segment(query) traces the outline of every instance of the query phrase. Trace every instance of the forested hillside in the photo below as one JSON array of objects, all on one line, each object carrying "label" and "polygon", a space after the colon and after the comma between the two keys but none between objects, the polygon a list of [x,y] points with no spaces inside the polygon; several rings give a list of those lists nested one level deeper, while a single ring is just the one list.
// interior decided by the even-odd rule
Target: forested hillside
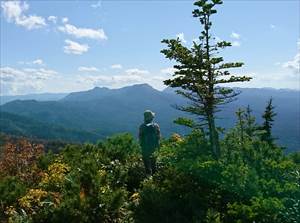
[{"label": "forested hillside", "polygon": [[[8,112],[23,116],[49,125],[59,125],[68,129],[75,129],[88,132],[102,136],[109,136],[116,133],[123,132],[129,132],[136,136],[138,127],[142,121],[142,114],[146,109],[150,109],[156,112],[157,119],[156,120],[160,125],[163,136],[167,137],[176,132],[182,134],[187,133],[188,129],[179,126],[173,123],[176,118],[185,115],[174,108],[174,105],[181,105],[187,102],[183,99],[172,90],[168,88],[162,92],[155,89],[148,85],[145,84],[141,85],[135,85],[119,89],[95,88],[88,91],[72,93],[58,101],[51,101],[19,100],[8,103],[0,107],[1,112]],[[299,91],[268,89],[241,88],[243,89],[236,89],[242,92],[236,101],[223,108],[221,112],[216,115],[221,118],[216,121],[223,127],[228,128],[233,127],[236,119],[235,114],[238,108],[246,107],[250,105],[254,115],[259,123],[262,121],[261,117],[265,104],[270,97],[273,97],[276,114],[274,128],[274,135],[278,138],[278,142],[290,150],[298,150],[300,146],[300,96]],[[16,123],[14,125],[19,127],[14,130],[12,124],[9,132],[7,132],[7,128],[1,128],[1,131],[11,133],[15,132],[19,135],[21,126]],[[40,135],[28,134],[28,130],[23,130],[24,136],[33,136],[40,137]],[[59,136],[59,131],[56,133],[60,138],[67,140],[71,139],[62,134]],[[10,123],[14,123],[16,120],[10,118]],[[87,137],[86,140],[91,140],[95,137]],[[84,133],[81,140],[84,140]],[[49,139],[53,138],[49,134]]]},{"label": "forested hillside", "polygon": [[41,94],[32,94],[20,95],[4,96],[0,96],[0,105],[2,105],[8,102],[16,100],[32,100],[43,101],[58,100],[66,96],[68,94],[66,93],[43,93]]},{"label": "forested hillside", "polygon": [[281,149],[276,146],[271,146],[255,137],[246,137],[241,142],[241,132],[238,125],[226,134],[225,139],[221,141],[221,156],[218,160],[214,159],[210,150],[208,141],[201,132],[195,131],[185,138],[175,135],[162,142],[160,150],[155,154],[158,168],[157,173],[152,177],[146,177],[139,146],[133,137],[127,134],[112,137],[95,145],[69,145],[56,154],[44,152],[43,145],[31,143],[25,140],[15,141],[5,140],[0,147],[1,154],[0,159],[0,221],[19,222],[117,222],[179,222],[183,223],[198,222],[241,222],[296,223],[300,217],[299,201],[300,193],[299,183],[300,159],[299,152],[288,156],[284,156]]},{"label": "forested hillside", "polygon": [[22,116],[17,115],[12,113],[1,112],[0,119],[0,126],[1,132],[11,135],[18,136],[23,136],[34,139],[54,140],[58,140],[68,142],[78,143],[79,142],[83,143],[86,142],[95,142],[100,139],[104,138],[103,136],[93,133],[85,131],[72,129],[58,125],[45,123],[41,122]]},{"label": "forested hillside", "polygon": [[[234,73],[235,68],[242,69],[244,63],[239,61],[228,61],[219,54],[234,44],[214,36],[214,18],[223,0],[196,0],[192,15],[201,27],[198,38],[193,40],[193,44],[187,44],[182,33],[174,39],[163,39],[164,48],[160,52],[173,63],[174,75],[165,80],[166,90],[159,91],[146,84],[141,84],[115,89],[97,87],[87,91],[71,93],[62,98],[60,94],[49,100],[44,100],[48,95],[41,100],[14,100],[0,106],[0,222],[7,223],[195,223],[299,223],[300,215],[300,111],[299,91],[245,88],[229,88],[230,84],[251,81],[252,75]],[[39,25],[46,25],[43,17],[23,13],[30,8],[27,3],[9,2],[0,6],[9,9],[8,21],[20,26],[29,25],[33,28],[32,20],[39,21]],[[64,16],[57,30],[74,35],[78,38],[107,39],[103,29],[78,28],[68,23],[68,18]],[[46,69],[24,69],[20,72],[6,67],[4,80],[9,81],[19,75],[19,81],[27,81],[27,72],[38,71],[39,79],[52,80],[47,77],[55,72],[45,73]],[[80,55],[87,52],[90,47],[67,39],[64,53]],[[78,71],[98,72],[97,67],[79,67]],[[26,64],[46,66],[40,59]],[[52,20],[53,24],[60,23],[55,16],[49,16],[47,21]],[[103,8],[101,0],[91,8]],[[121,64],[115,64],[110,68],[121,69]],[[240,34],[232,33],[235,40],[240,38]],[[126,38],[122,36],[122,44],[126,44]],[[294,66],[294,61],[287,66]],[[16,90],[16,84],[11,89]]]}]

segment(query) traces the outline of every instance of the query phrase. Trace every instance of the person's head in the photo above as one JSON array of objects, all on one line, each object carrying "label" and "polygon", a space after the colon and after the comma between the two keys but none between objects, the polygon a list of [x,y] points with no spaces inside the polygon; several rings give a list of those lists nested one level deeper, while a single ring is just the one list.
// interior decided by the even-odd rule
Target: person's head
[{"label": "person's head", "polygon": [[155,116],[155,113],[149,110],[146,110],[144,113],[144,121],[145,123],[149,123],[152,122]]}]

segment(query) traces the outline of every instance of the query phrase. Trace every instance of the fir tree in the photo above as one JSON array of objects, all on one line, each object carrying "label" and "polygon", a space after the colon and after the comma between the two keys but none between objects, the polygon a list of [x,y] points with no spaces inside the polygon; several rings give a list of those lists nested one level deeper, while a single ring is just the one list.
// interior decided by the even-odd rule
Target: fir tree
[{"label": "fir tree", "polygon": [[248,105],[246,109],[245,116],[246,127],[245,130],[246,133],[250,138],[254,136],[256,129],[257,131],[257,126],[255,121],[255,117],[252,114],[252,108],[251,110],[250,105]]},{"label": "fir tree", "polygon": [[246,129],[245,124],[246,124],[245,121],[245,110],[240,108],[239,108],[236,113],[236,114],[238,121],[238,127],[240,134],[240,140],[243,145],[244,142],[244,137]]},{"label": "fir tree", "polygon": [[194,3],[197,7],[193,12],[193,16],[199,19],[203,30],[199,37],[199,41],[194,41],[191,48],[184,46],[178,38],[169,40],[165,39],[161,42],[167,44],[167,48],[161,51],[168,59],[176,61],[174,78],[164,81],[167,86],[180,88],[176,92],[189,100],[190,104],[186,106],[177,106],[178,109],[192,114],[196,115],[201,125],[208,127],[208,133],[212,151],[217,159],[220,155],[219,137],[215,121],[217,112],[219,106],[233,101],[239,92],[227,87],[220,86],[220,84],[249,81],[252,78],[245,76],[237,76],[230,73],[227,69],[240,67],[244,64],[240,62],[223,62],[223,57],[217,56],[219,50],[231,46],[231,43],[224,41],[216,42],[211,33],[212,22],[210,17],[217,12],[214,6],[222,4],[222,0],[201,0]]},{"label": "fir tree", "polygon": [[273,100],[271,97],[267,103],[267,105],[263,114],[262,117],[264,120],[264,122],[261,128],[264,132],[262,135],[262,140],[268,142],[271,146],[273,143],[274,139],[271,132],[274,120],[274,118],[276,115],[276,113],[274,111]]}]

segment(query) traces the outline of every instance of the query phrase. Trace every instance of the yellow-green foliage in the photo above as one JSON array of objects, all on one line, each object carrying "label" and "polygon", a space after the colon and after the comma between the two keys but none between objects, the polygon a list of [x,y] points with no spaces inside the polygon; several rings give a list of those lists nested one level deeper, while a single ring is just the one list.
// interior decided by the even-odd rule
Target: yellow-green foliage
[{"label": "yellow-green foliage", "polygon": [[43,176],[39,185],[42,187],[57,189],[60,189],[63,185],[63,184],[66,179],[66,175],[70,170],[71,169],[68,165],[63,163],[59,161],[55,161],[54,163],[48,166],[48,168],[47,172],[43,174]]},{"label": "yellow-green foliage", "polygon": [[44,206],[45,203],[44,202],[48,195],[48,192],[40,189],[30,189],[27,194],[23,197],[19,199],[19,203],[20,207],[25,209],[25,210],[30,212],[34,212],[34,210]]},{"label": "yellow-green foliage", "polygon": [[285,156],[279,147],[260,141],[258,137],[245,138],[242,145],[238,136],[238,129],[232,129],[221,142],[222,148],[221,158],[216,160],[210,150],[208,141],[202,131],[196,130],[185,136],[174,135],[162,142],[160,150],[156,152],[158,172],[150,177],[146,177],[140,151],[138,144],[131,135],[125,134],[112,137],[95,145],[68,145],[58,154],[46,154],[31,164],[36,166],[35,172],[41,172],[41,177],[34,183],[26,184],[21,176],[17,175],[2,177],[0,183],[1,210],[3,210],[2,220],[10,222],[144,222],[222,222],[227,223],[238,222],[295,223],[299,218],[299,199],[300,195],[299,176],[300,167],[292,156]]}]

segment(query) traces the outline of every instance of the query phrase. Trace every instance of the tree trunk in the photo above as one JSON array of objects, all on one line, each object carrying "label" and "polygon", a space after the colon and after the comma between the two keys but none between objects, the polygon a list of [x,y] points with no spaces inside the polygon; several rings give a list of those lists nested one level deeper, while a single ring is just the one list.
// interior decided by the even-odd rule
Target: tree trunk
[{"label": "tree trunk", "polygon": [[214,116],[211,114],[209,114],[208,117],[209,134],[209,138],[211,146],[211,147],[213,154],[217,160],[220,156],[220,151],[219,138],[218,133],[216,129]]},{"label": "tree trunk", "polygon": [[209,16],[207,16],[205,20],[205,35],[206,47],[205,45],[206,51],[206,59],[209,63],[208,72],[208,78],[209,82],[207,106],[207,117],[209,129],[209,135],[212,151],[217,160],[220,156],[220,150],[218,133],[216,129],[215,123],[214,112],[215,99],[214,98],[214,76],[211,65],[210,57],[209,32]]}]

